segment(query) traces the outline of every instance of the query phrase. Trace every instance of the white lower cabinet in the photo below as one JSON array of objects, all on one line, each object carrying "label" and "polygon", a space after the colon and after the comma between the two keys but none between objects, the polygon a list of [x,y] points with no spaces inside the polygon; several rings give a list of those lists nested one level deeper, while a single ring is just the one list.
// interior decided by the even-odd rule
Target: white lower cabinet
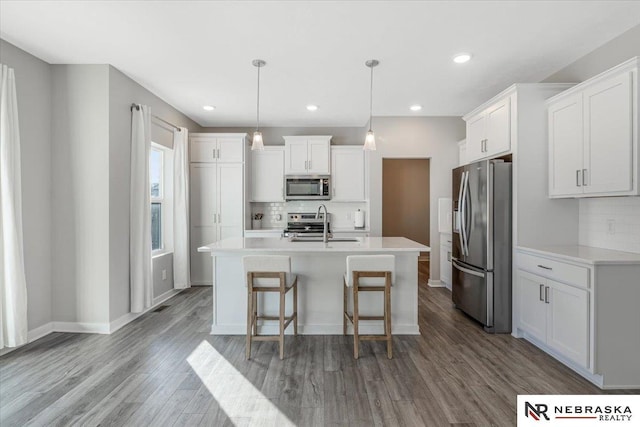
[{"label": "white lower cabinet", "polygon": [[605,389],[628,388],[640,388],[640,333],[640,315],[638,309],[640,298],[640,255],[581,246],[562,246],[556,248],[556,253],[521,247],[516,249],[514,280],[514,335],[528,340],[598,386]]},{"label": "white lower cabinet", "polygon": [[440,281],[449,289],[451,289],[452,283],[452,266],[451,262],[452,246],[452,235],[447,233],[440,233]]},{"label": "white lower cabinet", "polygon": [[588,291],[568,285],[521,270],[517,270],[519,325],[520,329],[546,344],[556,352],[584,368],[589,368],[589,304]]}]

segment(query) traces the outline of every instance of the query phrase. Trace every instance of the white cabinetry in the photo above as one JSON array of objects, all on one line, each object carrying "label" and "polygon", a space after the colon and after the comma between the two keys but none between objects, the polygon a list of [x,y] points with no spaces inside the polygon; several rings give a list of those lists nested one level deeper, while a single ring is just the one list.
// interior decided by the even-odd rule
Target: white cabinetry
[{"label": "white cabinetry", "polygon": [[467,151],[466,143],[466,139],[458,142],[459,158],[458,166],[462,166],[468,164],[466,149]]},{"label": "white cabinetry", "polygon": [[638,177],[638,139],[637,135],[638,109],[638,90],[637,83],[638,59],[635,58],[580,84],[548,100],[549,134],[549,196],[553,198],[568,197],[635,195],[639,194]]},{"label": "white cabinetry", "polygon": [[469,115],[464,117],[467,124],[466,160],[470,163],[481,159],[494,157],[498,155],[508,153],[511,149],[511,129],[512,125],[511,108],[511,96],[508,95],[503,98],[495,101],[480,110],[476,110]]},{"label": "white cabinetry", "polygon": [[199,162],[234,163],[243,162],[245,146],[245,136],[234,134],[215,134],[193,133],[190,136],[190,162]]},{"label": "white cabinetry", "polygon": [[589,304],[588,291],[518,269],[517,273],[519,326],[524,331],[547,345],[556,352],[584,368],[588,368],[589,346]]},{"label": "white cabinetry", "polygon": [[330,174],[330,144],[331,136],[285,136],[285,174],[290,175],[299,175]]},{"label": "white cabinetry", "polygon": [[452,235],[448,233],[440,233],[440,281],[449,289],[451,289],[452,283],[452,266],[451,262],[452,246]]},{"label": "white cabinetry", "polygon": [[252,159],[251,172],[251,202],[284,202],[284,164],[285,150],[283,146],[278,147],[265,147],[264,150],[256,150],[251,152]]},{"label": "white cabinetry", "polygon": [[244,154],[246,150],[246,134],[192,134],[190,138],[190,234],[191,256],[191,282],[195,285],[210,285],[212,281],[212,267],[210,254],[196,252],[198,247],[226,238],[242,236],[245,209],[244,198]]},{"label": "white cabinetry", "polygon": [[364,201],[366,198],[365,181],[365,153],[361,146],[333,146],[331,149],[331,169],[332,201],[337,202],[345,202]]},{"label": "white cabinetry", "polygon": [[514,289],[514,336],[524,337],[586,378],[602,388],[640,388],[640,371],[637,356],[640,352],[640,336],[637,332],[640,319],[637,309],[637,303],[640,299],[640,289],[637,278],[640,274],[640,255],[581,246],[559,246],[542,249],[517,248]]}]

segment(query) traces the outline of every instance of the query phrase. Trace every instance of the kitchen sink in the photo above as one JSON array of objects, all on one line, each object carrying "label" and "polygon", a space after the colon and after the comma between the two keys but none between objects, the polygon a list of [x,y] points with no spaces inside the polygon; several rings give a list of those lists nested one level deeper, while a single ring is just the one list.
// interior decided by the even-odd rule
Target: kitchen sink
[{"label": "kitchen sink", "polygon": [[[299,236],[289,238],[289,241],[294,242],[323,242],[323,238],[315,236],[311,237]],[[361,240],[357,238],[351,237],[333,237],[328,239],[328,243],[335,242],[360,242]]]}]

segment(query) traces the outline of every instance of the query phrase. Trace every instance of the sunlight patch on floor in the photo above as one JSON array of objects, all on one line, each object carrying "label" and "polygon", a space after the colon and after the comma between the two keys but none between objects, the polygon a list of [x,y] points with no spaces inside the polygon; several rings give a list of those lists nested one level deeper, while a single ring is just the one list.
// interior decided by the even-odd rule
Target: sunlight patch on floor
[{"label": "sunlight patch on floor", "polygon": [[267,398],[230,363],[207,341],[202,341],[194,351],[188,356],[187,361],[216,401],[220,407],[231,420],[249,418],[254,422],[259,421],[261,425],[296,426],[293,422],[287,418],[273,402]]}]

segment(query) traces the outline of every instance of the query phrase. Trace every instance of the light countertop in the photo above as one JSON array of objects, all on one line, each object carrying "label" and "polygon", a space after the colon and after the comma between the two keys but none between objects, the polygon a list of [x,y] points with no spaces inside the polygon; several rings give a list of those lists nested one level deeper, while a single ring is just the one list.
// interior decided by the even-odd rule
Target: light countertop
[{"label": "light countertop", "polygon": [[310,253],[337,252],[352,253],[373,252],[430,252],[429,247],[403,237],[362,237],[356,242],[330,242],[326,243],[320,242],[291,242],[287,238],[236,237],[226,239],[198,248],[198,252],[229,253],[260,252],[291,252]]},{"label": "light countertop", "polygon": [[640,254],[578,245],[564,245],[560,246],[551,246],[529,247],[518,246],[516,249],[535,254],[551,256],[569,261],[577,262],[596,265],[635,264],[640,265]]}]

